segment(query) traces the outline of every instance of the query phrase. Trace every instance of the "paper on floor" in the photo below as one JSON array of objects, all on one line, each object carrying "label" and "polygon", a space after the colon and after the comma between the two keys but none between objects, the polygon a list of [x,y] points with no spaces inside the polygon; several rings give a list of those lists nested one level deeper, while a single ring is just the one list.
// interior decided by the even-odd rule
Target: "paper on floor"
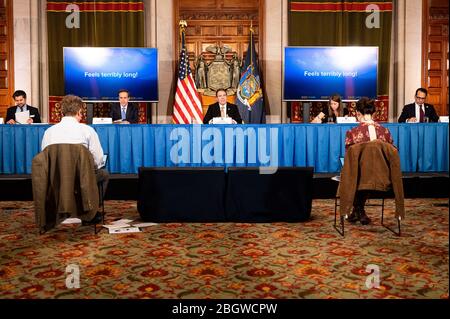
[{"label": "paper on floor", "polygon": [[80,219],[76,218],[69,218],[65,219],[65,220],[60,223],[62,224],[75,224],[83,222]]},{"label": "paper on floor", "polygon": [[139,223],[131,225],[134,227],[146,227],[158,225],[159,224],[155,223],[148,222],[146,223]]},{"label": "paper on floor", "polygon": [[110,234],[129,233],[140,232],[140,229],[137,227],[123,227],[119,228],[110,228],[109,231]]},{"label": "paper on floor", "polygon": [[130,219],[120,219],[112,222],[110,223],[112,224],[128,224],[134,221]]}]

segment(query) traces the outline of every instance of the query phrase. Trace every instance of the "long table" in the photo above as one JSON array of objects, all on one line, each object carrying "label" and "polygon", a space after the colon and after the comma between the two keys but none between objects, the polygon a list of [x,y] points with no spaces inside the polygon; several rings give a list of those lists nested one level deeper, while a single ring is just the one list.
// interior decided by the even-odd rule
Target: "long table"
[{"label": "long table", "polygon": [[[169,167],[173,166],[204,167],[287,166],[303,167],[312,166],[317,173],[332,173],[341,171],[339,158],[345,155],[345,133],[356,124],[275,124],[253,125],[189,125],[143,124],[121,125],[93,125],[99,136],[104,152],[109,154],[108,170],[112,173],[135,174],[140,166],[151,167]],[[449,172],[449,154],[448,123],[431,123],[409,124],[390,123],[383,125],[390,130],[400,155],[402,172]],[[31,174],[31,163],[33,158],[40,150],[40,145],[44,132],[50,125],[0,125],[0,174]]]}]

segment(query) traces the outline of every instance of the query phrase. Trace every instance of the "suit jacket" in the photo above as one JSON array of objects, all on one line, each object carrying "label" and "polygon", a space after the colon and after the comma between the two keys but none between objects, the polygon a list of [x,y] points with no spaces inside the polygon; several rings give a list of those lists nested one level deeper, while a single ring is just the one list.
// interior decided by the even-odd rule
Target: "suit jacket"
[{"label": "suit jacket", "polygon": [[[128,105],[126,113],[126,120],[131,123],[135,124],[138,123],[139,117],[138,115],[139,111],[137,106],[133,103],[128,103]],[[111,105],[110,116],[111,117],[113,121],[120,120],[122,119],[120,103],[115,103]]]},{"label": "suit jacket", "polygon": [[68,215],[87,221],[91,220],[98,211],[99,203],[99,196],[96,178],[94,160],[92,155],[88,149],[82,144],[51,144],[33,158],[32,163],[32,187],[36,222],[41,231],[45,231],[50,229],[61,222]]},{"label": "suit jacket", "polygon": [[[208,109],[203,121],[204,124],[208,124],[211,119],[215,117],[221,117],[220,107],[218,102],[215,103],[209,106]],[[226,106],[227,110],[227,116],[230,117],[238,123],[241,125],[242,121],[237,105],[233,104],[227,102]]]},{"label": "suit jacket", "polygon": [[349,215],[354,203],[355,194],[357,190],[369,190],[386,192],[391,189],[394,191],[395,199],[395,215],[404,218],[405,214],[403,185],[402,180],[402,174],[400,166],[400,160],[397,149],[391,144],[378,140],[351,145],[346,152],[344,166],[341,172],[341,178],[337,193],[340,198],[340,209],[341,215]]},{"label": "suit jacket", "polygon": [[[400,123],[402,122],[406,122],[406,120],[412,117],[416,117],[415,110],[415,103],[410,103],[412,104],[405,105],[399,118],[398,117],[398,122]],[[429,121],[432,122],[438,122],[439,118],[434,108],[431,104],[424,103],[425,109],[425,116],[428,117]]]},{"label": "suit jacket", "polygon": [[[34,115],[34,117],[30,117],[33,119],[33,123],[41,123],[41,119],[40,117],[39,110],[33,106],[27,105],[27,110],[29,110],[30,114],[30,116]],[[12,119],[15,120],[15,115],[17,107],[18,106],[12,106],[7,109],[7,113],[5,123]]]}]

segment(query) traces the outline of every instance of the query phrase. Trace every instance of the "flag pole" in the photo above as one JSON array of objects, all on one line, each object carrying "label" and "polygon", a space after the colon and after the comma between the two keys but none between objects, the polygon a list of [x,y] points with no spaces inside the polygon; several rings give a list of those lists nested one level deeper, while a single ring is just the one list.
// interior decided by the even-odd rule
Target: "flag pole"
[{"label": "flag pole", "polygon": [[250,64],[252,67],[253,70],[253,46],[251,45],[253,42],[253,32],[252,21],[251,19],[250,32]]},{"label": "flag pole", "polygon": [[[180,36],[181,48],[183,51],[185,44],[185,31],[187,27],[187,21],[185,20],[180,20],[179,23],[179,30]],[[189,124],[191,124],[193,123],[192,116],[190,116],[189,119]],[[187,55],[187,52],[186,53]]]},{"label": "flag pole", "polygon": [[[249,44],[250,50],[250,65],[253,73],[253,37],[253,32],[252,21],[251,19],[250,32],[250,46]],[[251,123],[252,108],[248,104],[249,118],[249,123]]]},{"label": "flag pole", "polygon": [[179,29],[180,35],[180,39],[182,38],[182,34],[183,34],[187,26],[187,24],[186,20],[180,20],[179,23]]}]

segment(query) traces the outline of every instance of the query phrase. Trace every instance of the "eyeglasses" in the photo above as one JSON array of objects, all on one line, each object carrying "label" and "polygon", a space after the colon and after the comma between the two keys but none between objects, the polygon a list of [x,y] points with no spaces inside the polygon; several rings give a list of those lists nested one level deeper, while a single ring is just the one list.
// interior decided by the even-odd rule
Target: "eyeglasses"
[{"label": "eyeglasses", "polygon": [[414,96],[419,100],[425,100],[426,99],[426,95],[425,97]]}]

